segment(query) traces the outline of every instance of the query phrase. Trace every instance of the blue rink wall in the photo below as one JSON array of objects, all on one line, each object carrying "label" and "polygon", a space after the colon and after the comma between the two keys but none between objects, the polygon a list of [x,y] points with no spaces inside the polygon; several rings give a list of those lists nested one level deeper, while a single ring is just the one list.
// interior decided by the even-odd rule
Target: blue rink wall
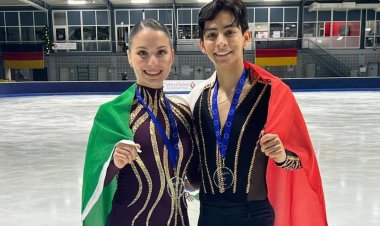
[{"label": "blue rink wall", "polygon": [[[132,85],[135,81],[112,81],[76,82],[8,82],[0,83],[0,97],[13,96],[35,95],[74,94],[118,94],[122,92]],[[374,77],[376,78],[327,78],[305,79],[282,79],[294,91],[359,91],[359,90],[363,91],[380,90],[380,78]],[[169,92],[172,93],[188,93],[188,91]]]}]

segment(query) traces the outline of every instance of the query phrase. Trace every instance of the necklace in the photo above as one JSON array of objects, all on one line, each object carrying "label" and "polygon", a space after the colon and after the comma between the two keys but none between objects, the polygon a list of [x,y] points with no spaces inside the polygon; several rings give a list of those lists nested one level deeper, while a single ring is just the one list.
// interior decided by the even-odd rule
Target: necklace
[{"label": "necklace", "polygon": [[233,93],[229,96],[227,96],[227,98],[223,100],[218,102],[217,104],[219,104],[223,103],[228,100],[232,97],[233,97],[234,93]]}]

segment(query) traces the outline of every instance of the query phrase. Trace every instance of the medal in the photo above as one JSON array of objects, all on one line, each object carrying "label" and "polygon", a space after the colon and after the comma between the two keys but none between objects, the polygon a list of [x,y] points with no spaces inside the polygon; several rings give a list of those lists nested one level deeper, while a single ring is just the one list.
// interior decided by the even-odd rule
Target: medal
[{"label": "medal", "polygon": [[213,177],[214,185],[223,190],[231,187],[233,183],[234,174],[233,173],[228,167],[218,167],[215,171]]},{"label": "medal", "polygon": [[174,197],[178,199],[182,197],[185,193],[185,183],[183,179],[177,176],[173,176],[168,183],[167,190],[167,191],[171,197]]},{"label": "medal", "polygon": [[229,188],[233,185],[234,174],[231,169],[225,166],[225,160],[227,152],[230,135],[234,114],[238,104],[239,98],[243,90],[244,85],[247,77],[246,74],[246,70],[244,69],[240,79],[236,87],[230,108],[227,117],[225,124],[224,133],[222,134],[219,115],[217,100],[218,92],[218,81],[216,81],[212,97],[212,115],[214,126],[215,136],[216,134],[217,147],[219,151],[218,153],[221,157],[217,157],[217,167],[213,175],[213,179],[214,183],[220,190],[220,192],[224,192],[224,190]]},{"label": "medal", "polygon": [[[169,120],[170,128],[171,128],[170,132],[170,140],[164,130],[150,108],[147,105],[143,99],[137,88],[135,91],[136,97],[143,106],[149,115],[162,137],[168,150],[169,158],[172,164],[173,171],[177,174],[176,165],[178,160],[179,146],[178,147],[179,141],[179,136],[177,124],[175,120],[174,114],[171,107],[169,100],[164,96],[164,100],[167,108],[167,112]],[[185,185],[184,180],[177,175],[171,177],[170,181],[167,182],[167,190],[170,196],[173,196],[178,199],[184,194],[185,190]]]}]

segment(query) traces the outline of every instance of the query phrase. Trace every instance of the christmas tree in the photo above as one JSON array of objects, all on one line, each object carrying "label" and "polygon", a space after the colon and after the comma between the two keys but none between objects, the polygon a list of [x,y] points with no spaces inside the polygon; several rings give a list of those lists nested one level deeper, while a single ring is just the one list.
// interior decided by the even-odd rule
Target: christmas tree
[{"label": "christmas tree", "polygon": [[44,27],[43,34],[43,38],[42,38],[44,42],[44,50],[48,56],[51,52],[53,44],[54,46],[53,41],[53,37],[51,31],[47,25]]}]

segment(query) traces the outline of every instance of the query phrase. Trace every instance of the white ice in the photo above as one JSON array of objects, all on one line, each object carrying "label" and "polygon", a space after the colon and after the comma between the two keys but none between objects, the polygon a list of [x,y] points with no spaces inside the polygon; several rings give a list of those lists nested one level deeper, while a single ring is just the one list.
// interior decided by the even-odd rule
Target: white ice
[{"label": "white ice", "polygon": [[[0,98],[0,226],[81,226],[80,217],[82,174],[86,143],[93,118],[99,104],[112,99],[114,95],[70,95],[66,96],[43,96]],[[334,226],[380,226],[380,92],[300,92],[295,94],[307,123],[319,163],[324,187],[329,225]],[[193,202],[189,209],[192,225],[196,225],[198,203]]]}]

